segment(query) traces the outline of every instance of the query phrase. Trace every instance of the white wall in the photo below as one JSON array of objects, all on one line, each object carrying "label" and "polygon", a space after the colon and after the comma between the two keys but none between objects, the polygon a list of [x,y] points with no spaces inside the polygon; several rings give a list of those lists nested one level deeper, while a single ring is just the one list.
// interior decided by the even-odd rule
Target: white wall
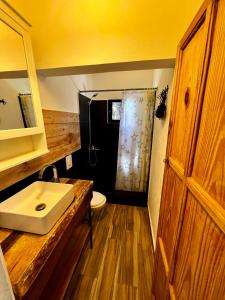
[{"label": "white wall", "polygon": [[[134,88],[138,88],[153,87],[153,78],[154,70],[139,70],[137,71],[128,71],[112,72],[92,74],[92,83],[93,89],[117,89]],[[94,99],[101,100],[122,98],[122,92],[102,92]],[[90,97],[94,93],[87,93],[86,96]]]},{"label": "white wall", "polygon": [[[78,90],[92,89],[92,75],[78,75],[68,76],[46,77],[38,75],[38,79],[41,103],[43,109],[55,110],[62,111],[79,113],[79,103]],[[1,90],[0,98],[4,98],[8,103],[5,105],[0,104],[0,129],[6,129],[19,128],[23,127],[23,123],[22,116],[18,100],[18,93],[30,93],[29,82],[27,78],[21,79],[0,79],[0,92]]]},{"label": "white wall", "polygon": [[[165,119],[159,119],[155,118],[153,137],[152,151],[150,171],[149,185],[148,198],[148,206],[150,218],[153,239],[154,247],[156,240],[159,214],[161,198],[162,186],[163,182],[164,166],[165,166],[163,160],[165,158],[166,152],[167,139],[169,120],[171,100],[171,96],[173,73],[174,69],[166,69],[162,70],[154,70],[153,79],[154,77],[154,85],[158,86],[158,92],[160,92],[165,86],[167,83],[169,86],[169,92],[167,104],[167,113]],[[157,104],[160,103],[158,99]]]},{"label": "white wall", "polygon": [[72,112],[79,113],[79,104],[78,91],[81,89],[92,89],[92,75],[81,75],[65,76],[45,77],[38,74],[38,79],[42,108],[45,109],[61,111]]}]

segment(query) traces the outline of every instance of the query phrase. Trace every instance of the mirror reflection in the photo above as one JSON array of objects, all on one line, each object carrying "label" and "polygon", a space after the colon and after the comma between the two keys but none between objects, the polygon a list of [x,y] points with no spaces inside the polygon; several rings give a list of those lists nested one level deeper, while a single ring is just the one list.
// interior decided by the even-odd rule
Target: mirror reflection
[{"label": "mirror reflection", "polygon": [[29,77],[28,79],[27,65],[23,40],[22,36],[2,21],[0,19],[0,96],[0,130],[35,127],[36,124],[31,91]]}]

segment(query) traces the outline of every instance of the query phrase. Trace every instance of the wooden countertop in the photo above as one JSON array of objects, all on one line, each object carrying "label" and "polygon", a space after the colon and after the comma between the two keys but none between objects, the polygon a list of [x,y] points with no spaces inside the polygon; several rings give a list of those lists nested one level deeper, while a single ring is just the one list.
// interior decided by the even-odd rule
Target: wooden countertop
[{"label": "wooden countertop", "polygon": [[85,196],[90,190],[92,188],[93,182],[88,180],[62,179],[59,182],[74,184],[74,200],[65,212],[53,227],[50,232],[45,235],[40,235],[4,229],[0,229],[0,241],[3,251],[7,267],[13,288],[15,294],[20,297],[26,293],[45,264],[54,249],[60,240],[64,232],[70,223]]}]

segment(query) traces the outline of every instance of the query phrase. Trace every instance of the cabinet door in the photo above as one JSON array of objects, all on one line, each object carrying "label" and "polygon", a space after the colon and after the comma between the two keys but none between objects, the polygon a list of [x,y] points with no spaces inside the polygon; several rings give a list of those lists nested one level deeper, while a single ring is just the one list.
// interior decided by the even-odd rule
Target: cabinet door
[{"label": "cabinet door", "polygon": [[[213,17],[214,5],[211,3],[204,4],[193,22],[178,47],[178,60],[176,68],[176,77],[173,95],[173,102],[167,153],[168,159],[168,164],[165,171],[158,233],[155,264],[154,269],[153,292],[157,300],[164,299],[168,289],[172,300],[175,296],[175,291],[172,282],[175,265],[176,252],[177,248],[183,215],[185,207],[187,191],[187,173],[190,162],[192,145],[196,130],[196,122],[200,113],[202,88],[204,84],[207,62],[209,58],[209,43]],[[162,264],[164,269],[167,272],[162,272]],[[164,295],[161,290],[166,290]]]}]

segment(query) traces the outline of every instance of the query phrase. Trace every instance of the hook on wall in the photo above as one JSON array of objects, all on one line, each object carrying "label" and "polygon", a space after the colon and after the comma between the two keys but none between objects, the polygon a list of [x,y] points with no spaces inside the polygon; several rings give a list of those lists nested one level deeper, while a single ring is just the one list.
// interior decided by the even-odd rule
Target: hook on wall
[{"label": "hook on wall", "polygon": [[1,99],[0,100],[0,104],[6,105],[7,104],[7,100],[6,102],[3,98]]},{"label": "hook on wall", "polygon": [[165,117],[166,111],[166,102],[168,94],[169,86],[167,85],[160,93],[157,98],[160,99],[160,104],[159,104],[155,114],[157,118],[160,118],[158,119]]}]

